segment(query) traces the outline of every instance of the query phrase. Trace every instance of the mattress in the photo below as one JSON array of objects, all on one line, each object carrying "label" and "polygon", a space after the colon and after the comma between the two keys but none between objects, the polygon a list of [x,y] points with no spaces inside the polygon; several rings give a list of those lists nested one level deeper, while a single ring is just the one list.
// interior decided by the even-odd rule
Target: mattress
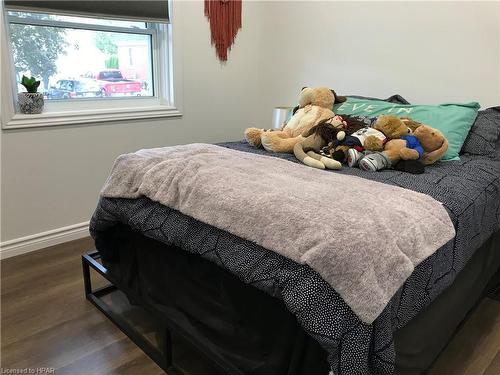
[{"label": "mattress", "polygon": [[[113,245],[105,241],[107,231],[118,224],[125,224],[143,235],[205,258],[236,276],[245,283],[260,289],[272,296],[281,299],[306,332],[323,346],[329,354],[329,363],[337,374],[352,373],[354,368],[358,374],[391,374],[395,365],[394,332],[401,329],[451,285],[473,254],[500,226],[500,149],[498,143],[495,157],[461,155],[459,161],[441,162],[427,168],[423,175],[415,175],[389,170],[369,173],[355,168],[344,168],[340,171],[325,171],[325,173],[343,173],[398,186],[430,195],[444,205],[458,233],[455,238],[418,266],[373,324],[363,324],[333,289],[306,265],[299,265],[255,244],[195,220],[176,211],[145,198],[131,200],[102,198],[93,216],[90,227],[98,248],[104,256],[113,254]],[[246,152],[271,155],[265,151],[254,148],[242,141],[219,144],[225,147]],[[273,154],[272,156],[298,162],[293,155]],[[394,96],[387,101],[404,102],[402,98]]]}]

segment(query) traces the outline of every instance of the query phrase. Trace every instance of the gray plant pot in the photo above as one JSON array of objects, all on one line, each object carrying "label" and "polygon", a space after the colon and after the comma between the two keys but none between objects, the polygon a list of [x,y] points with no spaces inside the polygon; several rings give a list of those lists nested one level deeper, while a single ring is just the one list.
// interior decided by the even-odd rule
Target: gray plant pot
[{"label": "gray plant pot", "polygon": [[42,93],[30,93],[24,92],[22,93],[18,93],[18,101],[20,112],[24,114],[38,114],[42,112],[44,105],[44,99]]}]

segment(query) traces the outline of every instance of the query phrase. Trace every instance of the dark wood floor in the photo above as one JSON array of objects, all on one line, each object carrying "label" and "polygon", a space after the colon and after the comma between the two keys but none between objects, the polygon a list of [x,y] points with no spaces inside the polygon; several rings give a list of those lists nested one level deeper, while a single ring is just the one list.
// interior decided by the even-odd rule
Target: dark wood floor
[{"label": "dark wood floor", "polygon": [[[35,368],[44,367],[55,368],[55,374],[152,374],[162,374],[161,369],[155,364],[92,305],[83,297],[80,254],[93,247],[90,239],[84,239],[1,261],[1,368]],[[485,298],[469,318],[430,371],[431,375],[451,374],[456,375],[500,375],[500,302]]]}]

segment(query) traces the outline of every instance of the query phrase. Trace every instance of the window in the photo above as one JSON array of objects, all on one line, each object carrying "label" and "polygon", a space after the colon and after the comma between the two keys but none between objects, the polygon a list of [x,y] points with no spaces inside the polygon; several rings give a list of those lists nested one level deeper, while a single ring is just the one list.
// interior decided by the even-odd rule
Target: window
[{"label": "window", "polygon": [[[20,82],[22,75],[35,76],[42,82],[38,90],[49,100],[62,100],[71,99],[143,96],[150,97],[154,96],[154,86],[152,50],[155,31],[145,23],[120,21],[113,22],[94,19],[53,15],[40,13],[8,12],[13,60],[16,81]],[[64,79],[68,82],[64,88],[56,87],[56,83]],[[24,91],[23,85],[18,84],[18,92]]]},{"label": "window", "polygon": [[[174,106],[172,94],[173,89],[172,80],[170,24],[121,19],[102,19],[83,16],[55,14],[29,10],[8,9],[6,13],[8,38],[7,42],[10,46],[10,74],[12,82],[13,117],[4,128],[13,127],[8,125],[35,125],[34,118],[37,125],[52,125],[66,123],[79,116],[77,123],[115,120],[117,116],[112,116],[113,110],[121,118],[131,112],[148,112],[146,116],[128,116],[133,118],[181,115]],[[25,91],[20,82],[23,75],[36,77],[41,83],[38,90],[45,97],[45,110],[41,115],[20,115],[16,110],[17,93]],[[106,114],[102,119],[93,115],[100,111]],[[82,116],[92,113],[87,122]],[[65,122],[60,118],[64,115],[68,118]]]}]

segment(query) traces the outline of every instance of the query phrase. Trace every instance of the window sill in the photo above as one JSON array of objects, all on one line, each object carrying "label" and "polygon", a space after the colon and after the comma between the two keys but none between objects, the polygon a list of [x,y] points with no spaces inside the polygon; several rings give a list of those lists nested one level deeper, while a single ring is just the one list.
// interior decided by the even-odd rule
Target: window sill
[{"label": "window sill", "polygon": [[52,126],[107,122],[114,121],[132,120],[156,118],[182,117],[182,113],[177,108],[167,106],[159,105],[157,106],[138,107],[123,109],[125,108],[102,109],[54,112],[48,112],[32,115],[20,114],[16,114],[9,120],[3,123],[3,130],[14,129],[19,129]]}]

